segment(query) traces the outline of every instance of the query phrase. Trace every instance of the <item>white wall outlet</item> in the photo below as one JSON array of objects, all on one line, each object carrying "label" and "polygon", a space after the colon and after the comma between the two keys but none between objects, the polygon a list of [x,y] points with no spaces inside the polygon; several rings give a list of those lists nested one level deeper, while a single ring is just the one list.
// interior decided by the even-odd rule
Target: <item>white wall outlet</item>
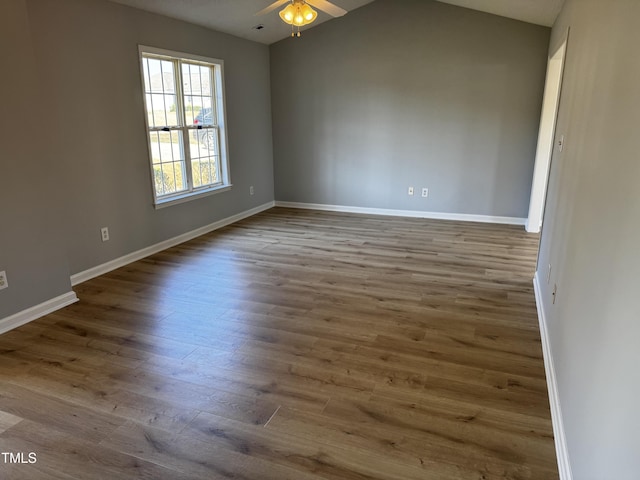
[{"label": "white wall outlet", "polygon": [[548,269],[547,280],[547,284],[551,283],[550,282],[551,274],[552,270],[552,266],[553,265],[549,264]]},{"label": "white wall outlet", "polygon": [[409,196],[413,196],[414,194],[414,187],[410,186],[409,188],[408,186],[408,194]]},{"label": "white wall outlet", "polygon": [[250,191],[250,195],[254,195],[254,186],[250,186],[249,193]]},{"label": "white wall outlet", "polygon": [[5,271],[1,271],[0,274],[0,290],[7,288],[9,286],[7,276]]},{"label": "white wall outlet", "polygon": [[110,237],[109,236],[109,232],[108,227],[104,227],[102,228],[101,229],[101,237],[103,242],[109,241]]},{"label": "white wall outlet", "polygon": [[428,188],[422,188],[422,191],[421,196],[425,198],[429,197],[428,196]]}]

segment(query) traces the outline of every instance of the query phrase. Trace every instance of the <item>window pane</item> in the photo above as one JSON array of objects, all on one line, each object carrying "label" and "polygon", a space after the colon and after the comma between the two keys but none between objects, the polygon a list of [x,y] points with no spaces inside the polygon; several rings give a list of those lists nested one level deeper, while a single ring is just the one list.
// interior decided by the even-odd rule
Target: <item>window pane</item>
[{"label": "window pane", "polygon": [[182,69],[184,88],[184,93],[190,95],[211,95],[210,67],[203,66],[182,62]]},{"label": "window pane", "polygon": [[185,118],[186,123],[184,124],[189,125],[193,125],[195,119],[198,112],[194,112],[190,96],[184,96],[185,114],[186,120]]},{"label": "window pane", "polygon": [[200,96],[192,96],[189,100],[194,112],[195,117],[194,124],[201,125],[205,123],[205,113],[202,112],[202,100]]},{"label": "window pane", "polygon": [[174,65],[172,61],[162,60],[146,57],[143,60],[143,68],[145,84],[145,93],[171,94],[175,94],[175,82]]},{"label": "window pane", "polygon": [[161,63],[161,68],[162,74],[161,78],[162,82],[162,93],[175,93],[174,63],[172,62],[163,60],[159,63]]},{"label": "window pane", "polygon": [[215,117],[213,108],[212,71],[211,67],[204,66],[182,62],[182,69],[184,88],[184,99],[187,125],[215,125]]},{"label": "window pane", "polygon": [[142,62],[143,71],[144,89],[145,93],[150,91],[150,84],[149,77],[150,79],[149,66],[149,58],[147,58],[143,57]]},{"label": "window pane", "polygon": [[198,112],[194,112],[192,103],[192,97],[194,93],[195,86],[190,73],[190,65],[182,63],[182,69],[183,89],[185,109],[186,123],[188,125],[194,124],[194,120]]},{"label": "window pane", "polygon": [[156,59],[148,58],[144,58],[145,72],[145,86],[146,92],[158,92],[162,93],[161,70],[161,65],[160,60]]},{"label": "window pane", "polygon": [[176,81],[173,62],[154,58],[143,57],[143,71],[145,87],[145,96],[148,122],[150,127],[176,126],[182,124],[177,117]]},{"label": "window pane", "polygon": [[190,143],[191,163],[193,182],[194,188],[202,187],[220,183],[220,170],[218,136],[218,130],[215,128],[190,129]]},{"label": "window pane", "polygon": [[201,97],[201,103],[202,109],[201,111],[202,123],[206,125],[214,125],[217,123],[215,117],[215,113],[212,107],[212,97]]},{"label": "window pane", "polygon": [[174,95],[164,95],[165,116],[167,123],[164,125],[169,126],[178,126],[182,124],[178,119],[177,111],[176,96]]},{"label": "window pane", "polygon": [[150,119],[150,126],[153,127],[178,126],[177,110],[176,99],[176,95],[160,94],[152,94],[146,96],[150,98],[150,103],[152,107],[152,111],[147,113]]},{"label": "window pane", "polygon": [[153,114],[152,94],[145,94],[145,101],[148,123],[149,127],[154,127],[156,126],[155,122],[155,118]]},{"label": "window pane", "polygon": [[150,143],[156,193],[158,197],[175,193],[186,190],[186,183],[185,160],[181,131],[174,130],[169,132],[162,131],[150,133]]}]

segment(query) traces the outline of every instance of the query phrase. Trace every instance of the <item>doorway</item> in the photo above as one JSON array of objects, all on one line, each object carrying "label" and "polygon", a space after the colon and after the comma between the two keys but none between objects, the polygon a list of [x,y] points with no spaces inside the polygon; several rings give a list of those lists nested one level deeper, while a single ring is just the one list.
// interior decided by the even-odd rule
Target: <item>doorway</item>
[{"label": "doorway", "polygon": [[543,103],[532,185],[530,205],[526,228],[527,232],[534,233],[540,233],[542,226],[549,174],[553,152],[556,144],[562,149],[563,139],[555,139],[555,130],[561,91],[568,35],[564,42],[550,58],[548,62],[547,74],[543,99]]}]

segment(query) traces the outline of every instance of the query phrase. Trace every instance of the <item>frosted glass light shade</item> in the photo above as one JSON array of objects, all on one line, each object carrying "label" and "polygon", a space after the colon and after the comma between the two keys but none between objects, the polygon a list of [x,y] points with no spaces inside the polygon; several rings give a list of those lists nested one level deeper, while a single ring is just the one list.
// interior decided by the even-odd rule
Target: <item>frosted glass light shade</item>
[{"label": "frosted glass light shade", "polygon": [[302,1],[294,0],[294,2],[289,4],[289,5],[279,12],[281,19],[286,23],[297,27],[301,27],[312,23],[317,17],[317,12],[314,10],[307,4]]}]

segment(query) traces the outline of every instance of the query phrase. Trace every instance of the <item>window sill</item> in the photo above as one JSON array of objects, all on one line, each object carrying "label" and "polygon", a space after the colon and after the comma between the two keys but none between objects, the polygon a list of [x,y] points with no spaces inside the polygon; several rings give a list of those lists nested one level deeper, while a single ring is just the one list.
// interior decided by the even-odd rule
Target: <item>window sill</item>
[{"label": "window sill", "polygon": [[154,205],[155,209],[162,209],[170,206],[187,202],[231,190],[232,186],[230,183],[226,185],[221,185],[206,189],[174,196],[164,199],[156,200]]}]

